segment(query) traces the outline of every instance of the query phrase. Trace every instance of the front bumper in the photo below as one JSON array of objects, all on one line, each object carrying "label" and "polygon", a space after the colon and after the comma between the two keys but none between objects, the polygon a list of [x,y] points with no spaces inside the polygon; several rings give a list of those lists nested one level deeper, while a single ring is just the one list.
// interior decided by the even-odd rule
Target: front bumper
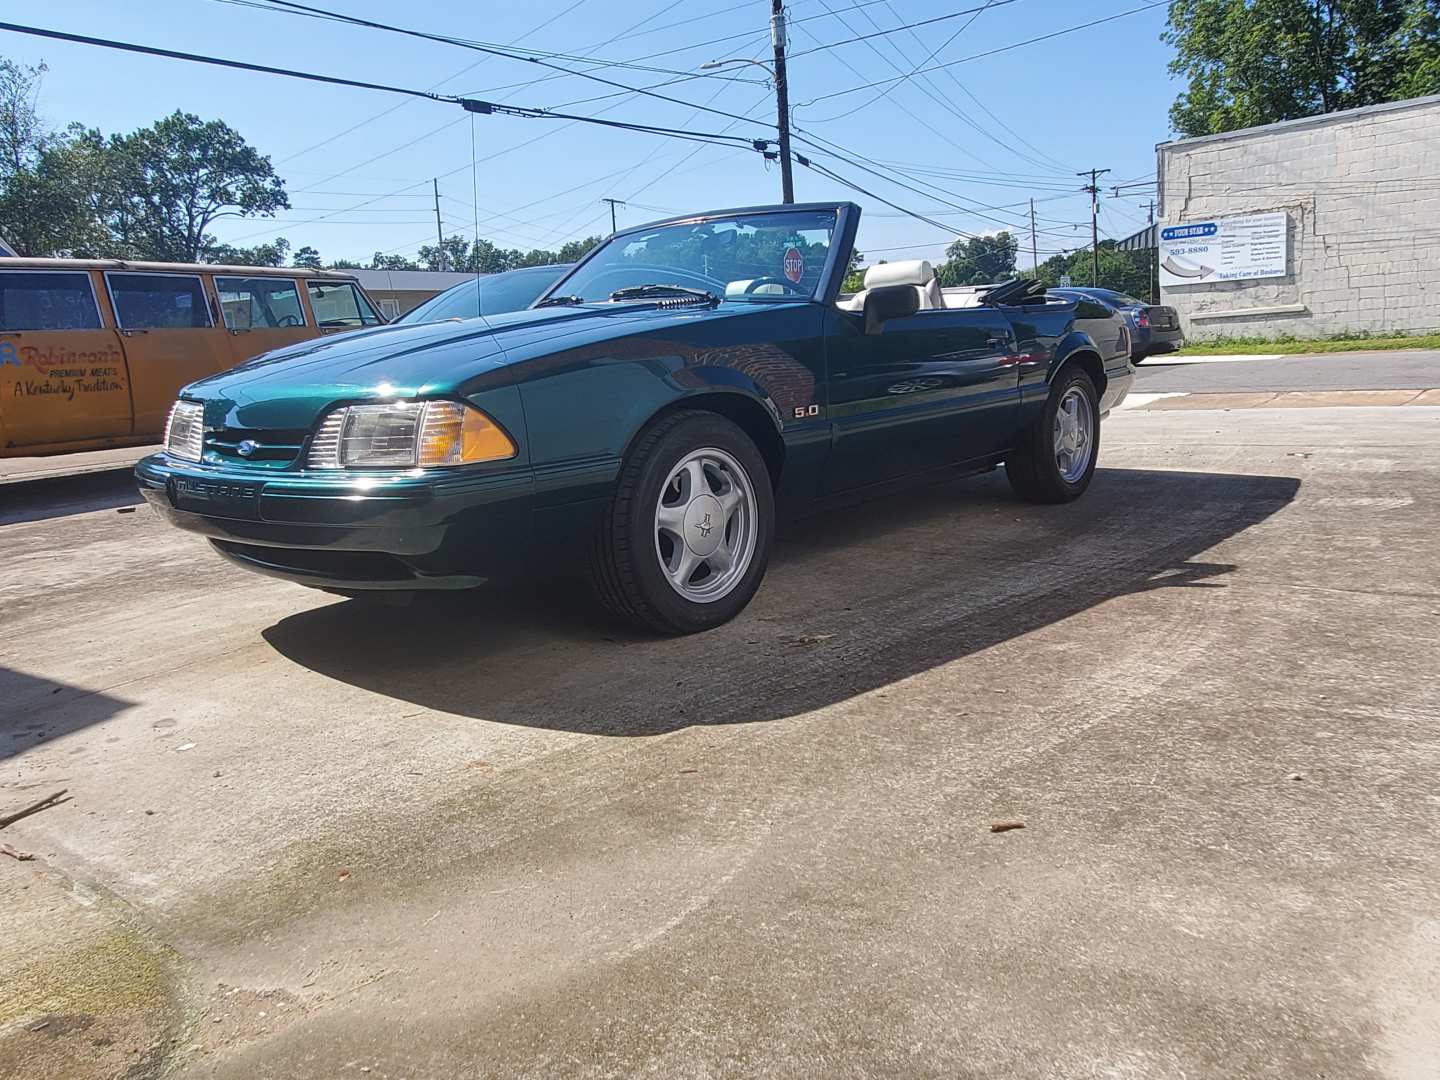
[{"label": "front bumper", "polygon": [[296,472],[182,462],[162,452],[140,460],[134,472],[141,492],[156,511],[174,526],[209,538],[220,553],[249,569],[316,587],[344,589],[416,589],[469,587],[519,568],[529,547],[532,482],[528,467],[410,471],[368,475]]}]

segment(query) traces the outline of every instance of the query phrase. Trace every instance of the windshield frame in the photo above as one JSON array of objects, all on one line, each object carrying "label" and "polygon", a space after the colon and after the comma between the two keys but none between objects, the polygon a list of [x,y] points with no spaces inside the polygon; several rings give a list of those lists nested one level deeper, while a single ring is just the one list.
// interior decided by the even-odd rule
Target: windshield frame
[{"label": "windshield frame", "polygon": [[[810,303],[833,304],[838,295],[844,274],[836,269],[848,266],[860,215],[859,207],[852,203],[833,203],[827,202],[759,206],[691,214],[664,219],[629,228],[612,234],[590,251],[531,305],[532,310],[551,297],[567,295],[567,282],[614,243],[627,243],[638,234],[648,234],[665,227],[694,225],[735,218],[810,212],[833,212],[836,216],[836,228],[829,246],[816,289],[812,295],[756,295],[721,297],[722,303]],[[629,301],[587,300],[585,304],[634,303]]]}]

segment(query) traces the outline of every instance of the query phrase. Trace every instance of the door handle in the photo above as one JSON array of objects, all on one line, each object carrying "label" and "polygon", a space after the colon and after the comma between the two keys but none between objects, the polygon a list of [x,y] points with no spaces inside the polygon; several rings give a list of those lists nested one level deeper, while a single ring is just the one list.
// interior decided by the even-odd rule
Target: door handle
[{"label": "door handle", "polygon": [[148,329],[121,329],[120,332],[122,336],[128,337],[148,333]]}]

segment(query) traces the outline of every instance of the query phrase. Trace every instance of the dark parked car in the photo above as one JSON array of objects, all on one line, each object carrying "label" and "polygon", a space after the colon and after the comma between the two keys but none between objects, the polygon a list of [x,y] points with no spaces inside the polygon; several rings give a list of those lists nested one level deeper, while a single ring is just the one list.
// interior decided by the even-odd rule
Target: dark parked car
[{"label": "dark parked car", "polygon": [[1176,351],[1185,344],[1177,310],[1168,305],[1152,305],[1126,294],[1109,289],[1086,287],[1071,287],[1052,291],[1063,295],[1075,294],[1093,297],[1122,314],[1127,320],[1132,339],[1132,362],[1139,364],[1146,356]]},{"label": "dark parked car", "polygon": [[872,266],[860,294],[838,301],[861,213],[853,203],[812,203],[688,215],[620,232],[592,251],[530,309],[470,321],[393,325],[284,349],[185,387],[167,423],[166,449],[139,462],[135,473],[149,503],[177,526],[207,536],[222,555],[259,572],[338,592],[466,587],[533,567],[551,575],[583,567],[605,605],[630,620],[669,633],[715,627],[745,608],[766,570],[778,516],[921,477],[980,472],[1003,463],[1014,489],[1031,501],[1061,503],[1085,492],[1095,467],[1101,420],[1131,387],[1133,369],[1076,327],[1076,305],[1025,281],[999,285],[965,308],[947,308],[930,263],[917,261]]},{"label": "dark parked car", "polygon": [[523,268],[478,276],[470,281],[462,282],[434,296],[394,320],[391,324],[406,324],[472,318],[526,309],[574,265],[566,263]]}]

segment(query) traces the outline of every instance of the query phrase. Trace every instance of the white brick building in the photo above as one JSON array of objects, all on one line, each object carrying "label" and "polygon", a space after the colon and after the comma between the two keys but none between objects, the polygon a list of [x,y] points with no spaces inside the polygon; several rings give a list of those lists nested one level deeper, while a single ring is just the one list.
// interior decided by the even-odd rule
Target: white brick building
[{"label": "white brick building", "polygon": [[1309,339],[1345,332],[1407,332],[1440,330],[1440,95],[1161,144],[1157,146],[1162,228],[1283,210],[1288,218],[1288,267],[1284,277],[1164,286],[1162,301],[1179,309],[1187,338],[1296,336]]}]

